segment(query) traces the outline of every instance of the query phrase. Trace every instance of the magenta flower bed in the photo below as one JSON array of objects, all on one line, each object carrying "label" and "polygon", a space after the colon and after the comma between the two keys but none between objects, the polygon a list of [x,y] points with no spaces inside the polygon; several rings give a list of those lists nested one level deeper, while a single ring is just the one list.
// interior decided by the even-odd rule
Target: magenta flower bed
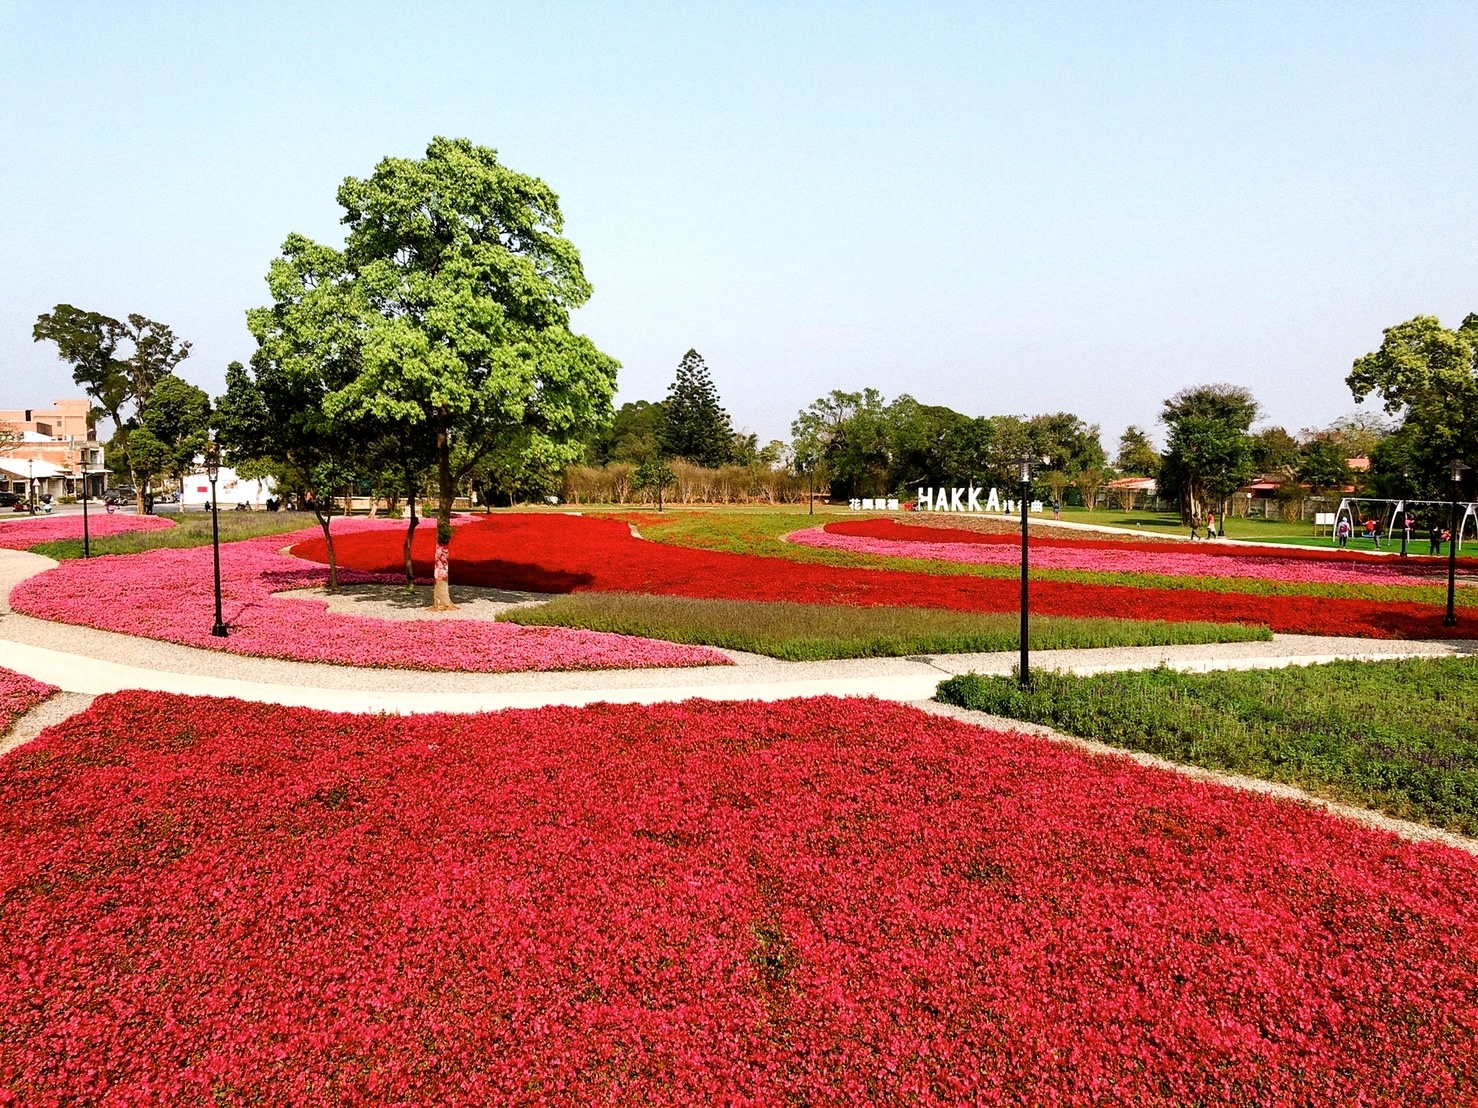
[{"label": "magenta flower bed", "polygon": [[[1109,549],[1085,545],[1076,547],[1064,541],[1057,545],[1031,544],[1031,562],[1035,568],[1195,577],[1246,577],[1285,582],[1343,584],[1430,584],[1439,570],[1445,575],[1445,565],[1424,574],[1399,565],[1307,560],[1253,554],[1237,555],[1135,549],[1135,544],[1123,543]],[[865,554],[946,561],[964,564],[1020,565],[1019,543],[975,543],[917,541],[832,532],[829,528],[795,531],[786,538],[795,544]]]},{"label": "magenta flower bed", "polygon": [[55,687],[32,679],[24,675],[0,667],[0,735],[4,734],[18,718],[39,704],[57,691]]},{"label": "magenta flower bed", "polygon": [[0,959],[0,1099],[19,1104],[422,1104],[1303,1106],[1472,1104],[1478,1093],[1478,859],[1442,846],[1407,844],[1339,818],[1017,734],[986,731],[891,704],[835,700],[551,709],[464,717],[364,717],[128,692],[105,698],[0,762],[0,898],[7,958]]},{"label": "magenta flower bed", "polygon": [[[352,665],[432,670],[491,672],[731,664],[721,651],[606,633],[555,628],[536,628],[478,620],[390,621],[328,612],[323,601],[274,597],[275,592],[325,585],[326,567],[278,553],[281,548],[322,533],[315,529],[221,545],[223,613],[231,633],[224,639],[211,636],[214,619],[212,548],[159,549],[138,554],[70,561],[18,584],[9,596],[14,609],[32,616],[193,646],[257,656]],[[381,521],[337,520],[334,534],[405,526]],[[340,576],[345,583],[394,579],[346,570]]]},{"label": "magenta flower bed", "polygon": [[[81,540],[83,536],[83,517],[79,514],[62,516],[42,516],[4,521],[0,519],[0,548],[23,550],[39,543],[71,539]],[[104,511],[89,512],[88,529],[90,537],[97,538],[128,532],[160,530],[175,526],[171,520],[149,515],[108,514]]]}]

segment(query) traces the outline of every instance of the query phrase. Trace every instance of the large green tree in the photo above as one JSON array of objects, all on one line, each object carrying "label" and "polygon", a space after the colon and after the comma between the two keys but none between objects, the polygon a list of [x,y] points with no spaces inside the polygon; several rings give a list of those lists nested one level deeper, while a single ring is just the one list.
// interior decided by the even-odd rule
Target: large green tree
[{"label": "large green tree", "polygon": [[1300,449],[1295,469],[1298,480],[1308,485],[1317,496],[1328,496],[1343,489],[1351,480],[1352,474],[1344,448],[1337,438],[1326,436],[1311,438]]},{"label": "large green tree", "polygon": [[1161,460],[1160,453],[1156,450],[1147,433],[1139,426],[1129,425],[1121,435],[1118,442],[1118,451],[1114,461],[1115,467],[1122,476],[1154,478],[1158,476]]},{"label": "large green tree", "polygon": [[1202,517],[1209,508],[1224,513],[1226,499],[1256,474],[1250,427],[1258,414],[1258,405],[1247,389],[1222,383],[1185,389],[1166,400],[1160,418],[1168,428],[1168,442],[1161,469],[1161,489],[1179,497],[1186,519]]},{"label": "large green tree", "polygon": [[[1375,460],[1388,463],[1399,454],[1415,488],[1431,494],[1447,488],[1446,470],[1454,458],[1478,465],[1478,314],[1469,314],[1455,331],[1444,327],[1435,316],[1419,316],[1385,330],[1380,347],[1356,360],[1346,381],[1358,403],[1378,393],[1387,413],[1401,418],[1402,449],[1380,452]],[[1386,480],[1394,483],[1397,474],[1385,473]]]},{"label": "large green tree", "polygon": [[[72,365],[74,382],[83,387],[98,409],[114,423],[115,431],[109,445],[110,465],[116,464],[119,454],[127,461],[130,434],[139,424],[148,399],[156,385],[188,357],[192,344],[177,337],[169,326],[132,313],[124,321],[66,304],[57,304],[51,312],[40,314],[33,328],[33,341],[55,342],[61,360]],[[136,510],[144,512],[147,474],[140,474],[130,461],[128,470],[136,491]]]},{"label": "large green tree", "polygon": [[832,495],[844,498],[889,492],[892,475],[889,429],[882,394],[871,388],[852,393],[835,390],[809,405],[792,424],[794,453],[802,472],[814,472],[824,468],[829,477]]},{"label": "large green tree", "polygon": [[284,490],[298,493],[315,514],[328,545],[330,590],[339,587],[330,518],[335,496],[363,477],[372,457],[370,448],[386,432],[384,424],[370,417],[329,407],[328,400],[357,379],[362,367],[362,348],[371,313],[362,289],[341,252],[295,234],[286,239],[280,256],[271,263],[266,280],[274,303],[247,311],[247,325],[259,345],[248,369],[235,363],[228,369],[226,394],[217,402],[217,433],[231,463],[252,462],[269,467]]},{"label": "large green tree", "polygon": [[526,436],[551,463],[567,464],[580,458],[591,429],[609,421],[618,363],[569,328],[569,313],[587,301],[592,292],[574,245],[562,236],[563,220],[556,195],[544,182],[502,166],[495,151],[463,139],[437,138],[429,144],[424,159],[385,158],[367,179],[347,178],[337,193],[348,230],[344,257],[369,309],[361,318],[356,375],[324,401],[331,418],[373,419],[424,439],[431,447],[439,499],[433,607],[452,608],[448,571],[452,502],[458,486],[484,457],[512,439]]},{"label": "large green tree", "polygon": [[591,445],[588,451],[589,460],[598,466],[614,462],[637,464],[661,452],[660,432],[664,418],[664,407],[662,403],[639,400],[623,403],[615,413],[611,424],[592,436]]},{"label": "large green tree", "polygon": [[694,465],[717,467],[727,463],[731,458],[733,430],[728,412],[722,407],[718,393],[704,359],[695,350],[689,349],[681,360],[663,406],[663,417],[658,428],[659,440],[664,456],[682,459]]},{"label": "large green tree", "polygon": [[134,471],[146,481],[163,473],[181,482],[197,456],[204,453],[209,443],[211,414],[210,398],[203,390],[169,373],[155,384],[142,410],[138,425],[130,434],[129,451]]}]

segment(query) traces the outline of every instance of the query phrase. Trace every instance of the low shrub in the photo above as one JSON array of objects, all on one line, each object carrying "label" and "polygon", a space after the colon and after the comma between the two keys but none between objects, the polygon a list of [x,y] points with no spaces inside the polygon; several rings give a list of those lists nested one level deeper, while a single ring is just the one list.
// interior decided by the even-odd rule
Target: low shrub
[{"label": "low shrub", "polygon": [[[791,661],[1015,650],[1019,642],[1018,616],[1013,613],[969,613],[950,610],[700,599],[627,593],[578,593],[559,597],[541,607],[516,609],[499,618],[520,624],[571,627],[747,651]],[[1031,648],[1051,649],[1265,640],[1272,638],[1266,627],[1232,624],[1040,617],[1031,622]]]},{"label": "low shrub", "polygon": [[1196,765],[1294,784],[1311,792],[1466,834],[1478,834],[1478,682],[1478,665],[1470,658],[1338,663],[1273,670],[1187,674],[1165,668],[1082,677],[1046,672],[1035,673],[1031,690],[1019,689],[1016,679],[966,674],[941,683],[939,700],[991,714],[1047,725],[1063,732]]}]

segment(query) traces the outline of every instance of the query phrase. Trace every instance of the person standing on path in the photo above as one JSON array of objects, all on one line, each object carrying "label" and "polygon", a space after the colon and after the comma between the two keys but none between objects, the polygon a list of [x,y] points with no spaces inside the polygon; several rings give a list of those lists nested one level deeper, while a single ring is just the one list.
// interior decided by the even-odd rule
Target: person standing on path
[{"label": "person standing on path", "polygon": [[1348,518],[1342,517],[1336,525],[1337,548],[1344,550],[1347,546],[1351,530],[1351,524]]},{"label": "person standing on path", "polygon": [[1442,533],[1437,523],[1433,522],[1430,527],[1429,534],[1429,553],[1435,555],[1440,554],[1442,545]]}]

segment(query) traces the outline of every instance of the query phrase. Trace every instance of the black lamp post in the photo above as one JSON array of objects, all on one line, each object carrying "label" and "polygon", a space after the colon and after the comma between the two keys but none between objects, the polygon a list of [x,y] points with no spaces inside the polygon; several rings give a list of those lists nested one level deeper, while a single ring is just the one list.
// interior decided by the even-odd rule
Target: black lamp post
[{"label": "black lamp post", "polygon": [[1032,467],[1037,464],[1048,465],[1047,457],[1039,458],[1020,457],[1009,462],[1019,470],[1021,505],[1021,551],[1019,669],[1018,677],[1019,687],[1024,690],[1029,689],[1031,685],[1029,665],[1029,590],[1028,517],[1031,475]]},{"label": "black lamp post", "polygon": [[1455,582],[1456,552],[1458,543],[1460,522],[1459,513],[1460,484],[1463,472],[1468,468],[1462,461],[1455,459],[1450,464],[1451,492],[1451,527],[1449,537],[1449,553],[1447,607],[1443,622],[1445,626],[1455,626],[1457,622],[1455,612]]},{"label": "black lamp post", "polygon": [[205,460],[206,473],[211,486],[212,536],[214,571],[215,619],[211,634],[216,637],[226,637],[228,633],[222,614],[222,596],[219,553],[218,508],[216,490],[216,484],[219,474],[219,449],[215,444],[211,444],[206,453]]},{"label": "black lamp post", "polygon": [[79,465],[79,472],[82,484],[81,497],[84,521],[84,558],[90,558],[90,542],[88,508],[88,472],[85,460],[80,460]]},{"label": "black lamp post", "polygon": [[1402,526],[1401,557],[1405,558],[1408,554],[1408,543],[1410,535],[1410,527],[1408,523],[1410,516],[1410,510],[1406,502],[1409,492],[1409,470],[1402,470]]}]

